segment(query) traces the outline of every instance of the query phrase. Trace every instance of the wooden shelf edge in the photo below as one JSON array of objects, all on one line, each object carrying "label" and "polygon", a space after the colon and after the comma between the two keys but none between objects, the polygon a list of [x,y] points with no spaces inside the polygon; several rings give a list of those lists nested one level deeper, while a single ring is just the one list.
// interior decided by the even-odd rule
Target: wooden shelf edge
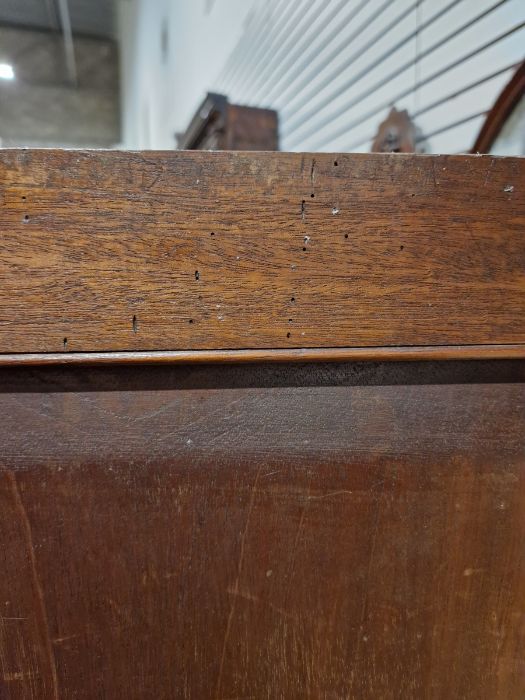
[{"label": "wooden shelf edge", "polygon": [[501,344],[497,345],[458,345],[436,346],[317,348],[212,350],[147,351],[52,353],[22,353],[0,354],[0,366],[77,365],[118,364],[170,364],[225,363],[285,362],[386,361],[422,361],[508,359],[525,359],[525,344]]}]

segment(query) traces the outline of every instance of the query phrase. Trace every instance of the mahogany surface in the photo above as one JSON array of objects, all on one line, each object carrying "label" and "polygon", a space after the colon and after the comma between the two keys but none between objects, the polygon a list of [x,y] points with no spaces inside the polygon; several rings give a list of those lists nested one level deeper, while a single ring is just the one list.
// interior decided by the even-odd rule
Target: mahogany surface
[{"label": "mahogany surface", "polygon": [[5,368],[0,370],[2,455],[0,482],[0,647],[1,699],[27,698],[458,698],[487,699],[524,697],[524,578],[525,363],[521,361],[446,362],[107,367]]},{"label": "mahogany surface", "polygon": [[521,700],[525,695],[525,160],[508,158],[389,155],[0,151],[0,700],[195,699]]}]

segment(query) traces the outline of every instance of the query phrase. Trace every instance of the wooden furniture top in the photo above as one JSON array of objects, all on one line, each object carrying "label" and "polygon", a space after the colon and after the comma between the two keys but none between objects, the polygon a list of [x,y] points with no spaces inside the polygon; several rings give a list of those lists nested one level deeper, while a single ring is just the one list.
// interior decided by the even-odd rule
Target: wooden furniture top
[{"label": "wooden furniture top", "polygon": [[0,157],[0,351],[4,362],[71,360],[86,352],[103,359],[106,352],[121,361],[195,359],[218,360],[233,357],[248,359],[311,359],[443,357],[525,356],[525,160],[517,158],[383,154],[311,154],[219,152],[136,152],[32,150],[1,150]]},{"label": "wooden furniture top", "polygon": [[177,135],[178,147],[185,150],[221,150],[274,151],[278,150],[278,116],[276,111],[268,109],[231,104],[225,95],[213,93],[208,93],[196,112],[185,133]]}]

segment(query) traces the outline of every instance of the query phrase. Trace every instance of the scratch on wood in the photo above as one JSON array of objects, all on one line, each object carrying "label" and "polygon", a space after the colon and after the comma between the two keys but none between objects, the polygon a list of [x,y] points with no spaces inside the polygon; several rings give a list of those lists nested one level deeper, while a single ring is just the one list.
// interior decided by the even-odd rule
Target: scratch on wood
[{"label": "scratch on wood", "polygon": [[163,173],[159,172],[154,176],[152,181],[146,186],[146,190],[150,190],[154,188],[154,187],[160,179]]},{"label": "scratch on wood", "polygon": [[72,639],[78,638],[79,634],[74,634],[65,636],[61,637],[55,638],[52,641],[53,644],[59,644]]},{"label": "scratch on wood", "polygon": [[491,159],[490,165],[488,166],[484,182],[484,186],[486,186],[488,183],[491,173],[492,168],[494,164],[494,159]]},{"label": "scratch on wood", "polygon": [[33,678],[33,674],[29,672],[25,673],[21,671],[16,672],[11,672],[5,673],[2,677],[3,682],[11,682],[29,680]]},{"label": "scratch on wood", "polygon": [[371,540],[370,552],[365,579],[365,588],[363,598],[363,602],[360,619],[360,623],[357,629],[357,633],[356,648],[352,665],[352,670],[350,676],[353,684],[355,673],[361,652],[361,647],[362,635],[368,607],[368,584],[370,580],[375,554],[376,545],[379,531],[379,525],[386,477],[380,481],[380,489],[375,500],[376,507],[375,510],[375,517]]},{"label": "scratch on wood", "polygon": [[281,472],[283,471],[281,468],[280,470],[276,470],[262,475],[262,478],[265,478]]},{"label": "scratch on wood", "polygon": [[40,622],[50,669],[52,682],[53,698],[58,700],[59,696],[58,691],[58,681],[54,653],[49,632],[49,626],[44,596],[37,569],[31,527],[24,504],[23,503],[15,474],[8,470],[5,472],[12,494],[20,519],[24,532],[26,543],[28,557],[31,565],[31,571],[33,582],[33,587],[37,598],[40,617]]},{"label": "scratch on wood", "polygon": [[289,613],[281,607],[275,605],[269,601],[262,600],[262,599],[248,592],[240,590],[237,591],[231,588],[227,588],[227,593],[232,596],[236,596],[251,602],[258,604],[264,604],[277,612],[281,615],[285,617],[293,619],[295,617]]},{"label": "scratch on wood", "polygon": [[236,602],[239,592],[239,585],[244,559],[245,547],[245,543],[250,523],[252,513],[259,480],[262,469],[262,464],[258,469],[251,492],[246,521],[244,529],[242,533],[240,547],[240,552],[235,583],[230,593],[233,597],[227,621],[220,662],[216,690],[216,698],[218,699],[220,695],[224,665],[228,641],[230,633],[235,610]]},{"label": "scratch on wood", "polygon": [[310,496],[312,476],[311,472],[309,472],[309,476],[306,496],[297,528],[296,534],[294,540],[290,570],[288,576],[287,588],[284,600],[285,600],[285,607],[288,608],[288,600],[293,578],[293,575],[295,570],[296,554],[305,519],[310,500]]},{"label": "scratch on wood", "polygon": [[347,494],[352,495],[353,492],[349,490],[338,490],[340,491],[331,492],[317,496],[308,496],[309,501],[310,500],[318,500],[333,497],[340,495]]},{"label": "scratch on wood", "polygon": [[439,184],[436,179],[435,166],[435,160],[432,160],[431,163],[432,163],[431,167],[432,173],[432,178],[434,187],[435,187]]}]

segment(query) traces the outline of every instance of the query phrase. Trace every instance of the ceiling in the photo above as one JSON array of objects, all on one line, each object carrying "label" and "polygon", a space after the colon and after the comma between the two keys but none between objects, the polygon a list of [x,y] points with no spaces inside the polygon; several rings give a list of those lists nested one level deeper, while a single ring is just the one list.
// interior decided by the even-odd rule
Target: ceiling
[{"label": "ceiling", "polygon": [[[30,28],[59,31],[60,29],[57,0],[0,0],[0,25],[21,26]],[[73,33],[102,37],[114,38],[115,30],[115,13],[114,0],[67,0]]]}]

